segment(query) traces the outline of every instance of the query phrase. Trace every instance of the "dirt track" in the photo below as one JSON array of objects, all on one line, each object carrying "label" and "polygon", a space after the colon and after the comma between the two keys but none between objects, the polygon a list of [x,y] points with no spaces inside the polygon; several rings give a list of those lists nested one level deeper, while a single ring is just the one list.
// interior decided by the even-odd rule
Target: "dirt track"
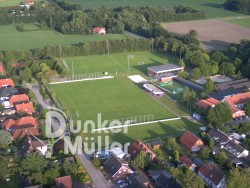
[{"label": "dirt track", "polygon": [[199,40],[202,42],[202,47],[208,50],[226,50],[230,43],[239,43],[241,39],[250,39],[250,28],[244,27],[238,25],[225,22],[221,20],[217,20],[213,19],[214,20],[206,20],[192,21],[182,22],[168,23],[164,24],[165,27],[168,31],[177,33],[181,34],[185,34],[189,32],[189,30],[193,29],[197,31]]}]

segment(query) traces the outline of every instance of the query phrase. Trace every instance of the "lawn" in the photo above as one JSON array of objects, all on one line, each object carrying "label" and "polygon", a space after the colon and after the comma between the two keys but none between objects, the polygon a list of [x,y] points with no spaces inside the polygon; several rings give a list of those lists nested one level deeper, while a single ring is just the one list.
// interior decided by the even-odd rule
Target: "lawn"
[{"label": "lawn", "polygon": [[111,120],[132,117],[136,116],[154,114],[154,119],[162,119],[166,118],[175,117],[175,115],[168,111],[161,105],[155,101],[141,89],[130,80],[127,78],[120,77],[122,78],[115,77],[117,78],[103,80],[93,81],[86,81],[62,84],[51,85],[52,89],[56,92],[57,96],[64,106],[71,112],[73,117],[76,118],[78,113],[80,119],[84,122],[87,120],[93,120],[95,123],[97,120],[97,113],[102,113],[102,120]]},{"label": "lawn", "polygon": [[23,0],[0,0],[0,7],[15,6],[19,5],[22,1]]},{"label": "lawn", "polygon": [[246,27],[250,27],[250,18],[239,18],[241,19],[238,18],[236,19],[228,19],[224,21],[235,24]]},{"label": "lawn", "polygon": [[[1,25],[0,30],[1,35],[0,36],[0,50],[15,50],[30,49],[41,48],[47,46],[68,45],[73,44],[77,44],[82,42],[93,41],[113,40],[120,39],[124,39],[128,38],[128,36],[121,34],[114,34],[100,35],[102,36],[96,35],[65,35],[55,31],[50,30],[46,30],[21,32],[17,31],[15,25]],[[30,23],[25,28],[29,29],[36,28],[35,25],[33,28]]]},{"label": "lawn", "polygon": [[151,6],[162,7],[171,8],[175,6],[182,5],[187,5],[197,9],[205,11],[206,14],[208,18],[232,17],[243,15],[241,14],[221,9],[220,8],[225,2],[225,0],[177,0],[179,1],[173,0],[122,0],[124,1],[118,0],[68,0],[75,4],[79,4],[84,8],[92,8],[104,6],[106,7],[115,8],[121,6],[125,6],[129,5],[134,6]]},{"label": "lawn", "polygon": [[134,55],[134,58],[130,58],[130,68],[131,74],[146,74],[147,70],[147,67],[170,63],[174,63],[174,64],[178,63],[178,59],[172,56],[160,54],[153,52],[146,51],[142,52],[129,52],[121,53],[106,55],[85,56],[77,57],[66,57],[62,58],[66,61],[71,72],[72,68],[72,61],[73,63],[74,74],[92,73],[97,72],[108,72],[112,74],[117,73],[115,72],[121,73],[128,72],[128,64],[127,55]]},{"label": "lawn", "polygon": [[181,136],[184,132],[185,130],[189,130],[195,133],[199,133],[199,128],[201,124],[194,123],[186,119],[182,118],[181,120],[177,120],[173,121],[159,123],[144,125],[137,126],[131,127],[128,128],[128,133],[126,134],[120,134],[122,133],[114,134],[110,138],[114,141],[119,141],[122,143],[135,140],[135,139],[146,140],[154,139],[159,137],[160,138],[173,137],[177,137]]}]

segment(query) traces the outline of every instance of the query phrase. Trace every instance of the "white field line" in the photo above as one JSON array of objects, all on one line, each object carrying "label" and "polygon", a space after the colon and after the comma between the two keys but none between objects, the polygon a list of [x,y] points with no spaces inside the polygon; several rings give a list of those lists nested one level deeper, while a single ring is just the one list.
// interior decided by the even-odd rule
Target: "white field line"
[{"label": "white field line", "polygon": [[54,84],[69,83],[73,82],[88,81],[95,80],[110,79],[115,77],[113,76],[102,76],[104,77],[94,78],[89,78],[76,80],[64,81],[56,82],[52,82],[48,84]]},{"label": "white field line", "polygon": [[176,117],[178,118],[173,118],[158,120],[146,122],[138,123],[131,124],[118,126],[108,127],[94,129],[92,130],[93,132],[97,131],[106,130],[120,128],[133,126],[142,125],[156,123],[161,122],[172,121],[181,119],[181,117]]}]

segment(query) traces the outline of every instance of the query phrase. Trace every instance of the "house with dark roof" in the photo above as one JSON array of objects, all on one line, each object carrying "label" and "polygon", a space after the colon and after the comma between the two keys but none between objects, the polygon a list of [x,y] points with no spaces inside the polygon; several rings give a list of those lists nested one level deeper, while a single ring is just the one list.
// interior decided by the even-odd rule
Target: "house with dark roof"
[{"label": "house with dark roof", "polygon": [[72,183],[71,176],[63,176],[65,177],[61,177],[55,178],[56,188],[71,188],[73,187]]},{"label": "house with dark roof", "polygon": [[157,140],[150,142],[150,145],[153,150],[158,149],[160,149],[161,145],[161,142]]},{"label": "house with dark roof", "polygon": [[212,188],[226,188],[225,180],[225,176],[224,173],[215,166],[210,164],[203,164],[198,170],[198,175]]},{"label": "house with dark roof", "polygon": [[177,76],[179,72],[184,70],[184,67],[179,66],[174,64],[164,64],[166,65],[161,65],[157,66],[149,67],[147,69],[148,76],[155,78],[162,82],[168,82],[172,80],[172,78],[178,77]]},{"label": "house with dark roof", "polygon": [[27,153],[31,153],[36,152],[42,155],[45,155],[47,151],[47,144],[48,144],[46,140],[37,140],[33,138],[35,137],[29,136],[23,141],[23,142],[18,150],[18,154],[21,158],[26,157]]},{"label": "house with dark roof", "polygon": [[148,173],[155,185],[156,188],[180,188],[182,187],[178,181],[177,183],[177,181],[170,173],[165,170],[156,171],[150,170],[149,169]]},{"label": "house with dark roof", "polygon": [[157,161],[157,156],[149,146],[143,142],[139,140],[136,140],[129,148],[129,153],[130,153],[132,158],[135,158],[141,151],[145,151],[149,156],[152,162],[153,161]]},{"label": "house with dark roof", "polygon": [[131,175],[127,177],[128,187],[131,188],[147,188],[151,186],[150,181],[146,175],[142,172],[137,171],[135,172]]},{"label": "house with dark roof", "polygon": [[180,162],[189,169],[193,171],[194,171],[197,166],[196,165],[191,159],[184,155],[180,158]]},{"label": "house with dark roof", "polygon": [[9,97],[13,95],[18,94],[18,90],[16,88],[12,87],[6,87],[8,88],[4,88],[0,89],[0,101],[10,100],[9,99]]},{"label": "house with dark roof", "polygon": [[179,140],[182,145],[183,146],[187,149],[192,151],[195,152],[200,150],[204,145],[203,141],[198,137],[189,131],[185,131],[185,133],[181,136]]},{"label": "house with dark roof", "polygon": [[244,158],[248,156],[249,155],[249,151],[242,147],[241,145],[237,144],[235,140],[231,137],[225,133],[219,130],[211,129],[207,134],[212,137],[215,141],[216,145],[221,149],[224,149],[233,155],[238,158],[244,157]]},{"label": "house with dark roof", "polygon": [[27,102],[29,103],[24,103],[18,104],[14,107],[16,107],[16,113],[23,113],[31,115],[34,113],[33,103],[31,102]]},{"label": "house with dark roof", "polygon": [[109,176],[111,178],[115,181],[122,179],[126,179],[127,177],[133,173],[132,169],[130,168],[128,163],[125,161],[121,159],[120,159],[114,155],[113,155],[106,161],[104,165],[104,169]]},{"label": "house with dark roof", "polygon": [[220,101],[224,99],[225,97],[238,94],[241,93],[248,92],[250,89],[250,80],[246,78],[247,79],[244,79],[233,81],[223,83],[219,84],[217,84],[219,91],[208,94],[209,97],[212,97]]}]

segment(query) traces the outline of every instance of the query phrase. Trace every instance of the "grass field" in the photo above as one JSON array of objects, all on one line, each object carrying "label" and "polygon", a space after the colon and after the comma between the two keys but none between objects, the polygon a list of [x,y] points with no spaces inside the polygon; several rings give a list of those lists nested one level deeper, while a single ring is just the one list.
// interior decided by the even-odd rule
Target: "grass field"
[{"label": "grass field", "polygon": [[141,89],[130,80],[127,78],[115,78],[113,79],[102,80],[94,81],[87,81],[70,83],[62,84],[51,85],[57,96],[64,106],[71,112],[74,117],[76,117],[76,110],[79,114],[80,118],[83,122],[87,120],[92,120],[96,122],[97,117],[97,113],[101,113],[104,120],[109,120],[118,119],[137,116],[143,115],[154,114],[155,119],[162,119],[166,118],[175,117],[171,112],[167,111],[164,107],[157,103]]},{"label": "grass field", "polygon": [[[15,25],[1,25],[0,30],[1,35],[0,36],[0,50],[15,50],[30,49],[41,48],[47,46],[67,45],[72,44],[77,44],[81,42],[92,41],[99,41],[108,40],[123,39],[128,38],[128,36],[120,34],[114,34],[100,35],[102,36],[96,35],[65,35],[58,32],[49,30],[45,31],[35,31],[21,32],[17,31]],[[29,24],[26,28],[36,28],[35,26],[33,27]]]},{"label": "grass field", "polygon": [[[147,67],[170,63],[178,63],[178,59],[171,56],[166,56],[158,53],[145,51],[146,52],[129,52],[121,53],[106,55],[85,56],[75,57],[64,57],[64,59],[67,63],[70,70],[73,61],[73,65],[75,74],[91,73],[96,72],[104,72],[115,73],[117,69],[118,74],[122,72],[128,72],[128,66],[127,55],[134,55],[134,58],[130,58],[130,67],[131,73],[140,74],[146,74]],[[112,52],[112,46],[111,49]]]},{"label": "grass field", "polygon": [[22,3],[22,0],[0,0],[0,7],[15,6],[19,5],[21,1]]},{"label": "grass field", "polygon": [[134,6],[151,6],[171,8],[175,6],[182,5],[186,5],[205,11],[206,14],[208,18],[230,17],[238,16],[242,15],[242,14],[220,9],[220,8],[225,2],[225,0],[177,0],[179,1],[173,0],[121,0],[70,0],[72,3],[79,4],[84,8],[91,8],[104,6],[106,7],[115,8],[121,6],[125,6],[129,5]]},{"label": "grass field", "polygon": [[230,19],[224,20],[230,23],[236,24],[239,25],[246,27],[250,27],[250,18],[240,18],[242,19],[236,18],[238,19]]},{"label": "grass field", "polygon": [[128,142],[137,139],[146,140],[153,139],[158,137],[162,138],[171,137],[169,136],[177,137],[181,136],[185,130],[189,130],[195,133],[199,132],[199,127],[202,125],[198,123],[194,123],[186,119],[182,118],[181,120],[159,123],[145,125],[130,127],[128,129],[128,134],[118,133],[119,134],[114,134],[110,136],[113,142],[114,141],[118,141],[122,143]]}]

